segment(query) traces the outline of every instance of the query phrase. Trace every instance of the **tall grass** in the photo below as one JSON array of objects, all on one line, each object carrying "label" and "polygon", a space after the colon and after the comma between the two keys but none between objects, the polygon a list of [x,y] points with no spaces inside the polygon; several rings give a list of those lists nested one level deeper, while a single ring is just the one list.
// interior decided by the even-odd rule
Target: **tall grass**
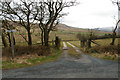
[{"label": "tall grass", "polygon": [[89,54],[96,57],[104,59],[117,60],[119,59],[118,56],[119,53],[118,52],[119,49],[117,45],[118,43],[119,38],[118,37],[115,41],[115,45],[110,45],[112,39],[107,39],[93,40],[99,44],[101,45],[99,46],[97,45],[92,43],[92,48],[81,48],[80,45],[80,41],[69,41],[69,42],[78,47],[85,53]]},{"label": "tall grass", "polygon": [[[49,55],[51,52],[50,47],[47,47],[39,45],[34,45],[32,46],[15,46],[15,56],[20,56],[26,54],[37,54],[39,56],[45,55]],[[2,56],[11,56],[12,52],[11,54],[12,50],[11,52],[11,47],[7,47],[9,48],[3,48],[2,52]]]},{"label": "tall grass", "polygon": [[[9,60],[3,60],[2,63],[2,69],[11,69],[18,68],[27,67],[39,64],[44,64],[42,63],[50,62],[56,60],[61,56],[61,51],[62,53],[61,49],[50,48],[51,52],[50,54],[46,56],[47,55],[43,55],[39,56],[38,55],[34,56],[31,55],[31,56],[28,55],[24,56],[20,56],[15,58],[14,61],[15,62],[13,62]],[[28,56],[30,57],[26,57]],[[47,50],[46,51],[47,53]]]}]

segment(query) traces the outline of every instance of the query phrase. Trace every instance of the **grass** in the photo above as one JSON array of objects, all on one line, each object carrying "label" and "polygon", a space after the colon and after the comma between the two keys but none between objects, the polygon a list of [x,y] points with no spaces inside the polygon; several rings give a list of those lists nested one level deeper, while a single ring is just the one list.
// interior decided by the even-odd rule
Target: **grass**
[{"label": "grass", "polygon": [[40,58],[31,58],[27,60],[27,62],[34,63],[36,64],[40,62],[42,63],[56,60],[57,58],[58,60],[58,58],[61,54],[60,55],[61,51],[57,49],[53,49],[53,53],[49,56],[44,56]]},{"label": "grass", "polygon": [[[112,40],[113,39],[100,39],[98,40],[94,40],[94,41],[102,46],[105,46],[110,45],[110,44]],[[80,41],[68,41],[77,47],[81,48],[80,45]],[[119,38],[118,37],[115,41],[115,45],[119,44],[118,43]],[[93,47],[97,45],[92,43],[92,47]]]},{"label": "grass", "polygon": [[[101,39],[97,40],[94,40],[94,41],[102,46],[105,46],[110,44],[112,40],[113,39]],[[80,41],[68,41],[71,43],[76,46],[80,48]],[[115,45],[117,45],[119,40],[119,39],[118,37],[115,41]],[[92,47],[95,46],[97,45],[92,43]]]},{"label": "grass", "polygon": [[104,59],[111,60],[118,60],[119,59],[120,60],[119,58],[114,55],[109,55],[111,54],[108,55],[104,53],[99,53],[101,54],[95,53],[91,53],[90,55],[95,57]]},{"label": "grass", "polygon": [[[62,40],[77,40],[76,36],[74,35],[78,34],[76,32],[72,32],[72,33],[69,31],[62,31],[61,33],[61,30],[57,30],[59,31],[54,31],[49,34],[50,35],[49,39],[50,41],[55,40],[55,36],[60,36],[58,37]],[[31,34],[32,38],[33,45],[34,43],[35,45],[38,41],[41,42],[41,35],[37,35],[40,33],[39,29],[35,29],[34,33]],[[16,40],[16,44],[19,45],[27,45],[26,41],[23,39],[21,35],[20,36],[18,32],[15,32],[14,35]],[[22,29],[21,33],[25,34],[24,35],[24,36],[28,36],[27,35],[26,31]],[[20,30],[21,30],[21,29],[20,28]],[[38,34],[38,32],[39,32],[39,33]],[[6,40],[7,40],[7,39],[6,38]]]},{"label": "grass", "polygon": [[48,56],[32,57],[24,60],[24,62],[20,63],[13,61],[15,62],[9,61],[11,60],[7,61],[3,61],[2,64],[2,69],[11,69],[18,68],[27,67],[35,65],[44,63],[53,61],[57,59],[61,56],[61,50],[56,49],[52,48],[52,54]]},{"label": "grass", "polygon": [[[83,52],[88,54],[89,55],[99,58],[111,60],[118,60],[118,56],[115,55],[117,55],[116,52],[116,46],[118,43],[118,39],[116,39],[115,43],[115,47],[113,46],[109,46],[110,43],[112,39],[102,39],[98,40],[96,40],[94,41],[101,45],[102,46],[98,46],[98,47],[94,44],[92,44],[92,48],[91,49],[85,48],[81,48],[80,45],[80,41],[69,41],[69,42],[82,50]],[[106,54],[106,52],[110,53],[111,54]],[[97,49],[97,53],[96,51]]]},{"label": "grass", "polygon": [[22,63],[17,63],[10,61],[3,61],[2,64],[2,69],[8,69],[19,68],[28,66],[30,65],[24,63],[20,64]]},{"label": "grass", "polygon": [[[72,29],[67,29],[59,30],[59,29],[56,31],[52,31],[50,34],[49,40],[51,41],[55,39],[55,36],[59,36],[61,39],[62,40],[78,40],[76,36],[79,32],[84,33],[82,34],[87,34],[87,30],[88,32],[87,28],[86,30],[84,29],[80,29],[70,28]],[[35,45],[38,41],[41,42],[41,35],[40,34],[41,32],[39,28],[37,28],[33,30],[33,29],[30,30],[35,32],[31,34],[32,38],[33,45],[34,43]],[[28,45],[27,44],[23,38],[22,39],[21,34],[20,36],[18,31],[14,33],[14,34],[16,41],[17,45],[23,45],[24,42],[24,45]],[[22,27],[20,28],[19,26],[18,29],[20,30],[20,34],[21,33],[25,36],[27,36],[27,34],[26,30]],[[99,32],[95,34],[99,35],[103,35],[108,33],[102,32],[97,31]]]},{"label": "grass", "polygon": [[[34,45],[30,46],[15,46],[14,52],[15,50],[15,56],[21,56],[27,54],[27,55],[30,54],[34,54],[35,55],[36,54],[40,56],[42,55],[46,55],[44,56],[51,54],[51,52],[49,51],[51,51],[50,47],[46,47],[41,45]],[[8,57],[12,56],[11,53],[12,55],[11,51],[12,53],[11,48],[12,47],[6,47],[8,48],[3,48],[2,51],[3,55],[2,53],[3,58],[4,56]]]},{"label": "grass", "polygon": [[[54,49],[52,50],[52,54],[48,56],[32,57],[27,59],[21,63],[16,62],[12,62],[8,60],[7,61],[3,61],[2,64],[3,64],[2,67],[4,69],[10,69],[17,68],[26,67],[34,65],[41,64],[47,62],[53,61],[57,59],[61,54],[60,55],[61,51],[62,50],[58,50]],[[60,37],[62,41],[63,40],[79,40],[76,38],[76,34],[80,32],[79,31],[75,31],[71,30],[73,31],[66,30],[68,31],[63,30],[60,30],[52,32],[50,34],[50,41],[55,39],[55,35]],[[14,34],[15,36],[17,46],[18,45],[26,46],[27,44],[24,39],[20,36],[18,32],[15,32]],[[32,36],[33,44],[36,44],[38,40],[40,43],[41,41],[39,33],[40,31],[39,29],[35,29],[34,33],[32,33]],[[80,53],[77,53],[69,44],[68,47],[69,45],[69,49],[68,51],[70,55],[76,57],[80,56]],[[101,40],[97,40],[95,41],[103,45],[107,45],[110,41],[108,40],[103,41]],[[80,41],[72,41],[69,43],[71,43],[76,46],[80,48]],[[23,27],[21,30],[20,28],[21,32],[22,33],[27,36],[26,31]],[[105,33],[99,33],[99,35],[103,35]],[[86,33],[85,34],[88,32],[83,31],[82,33]],[[104,44],[104,42],[108,42],[106,43]],[[63,44],[60,45],[63,46]],[[95,46],[94,44],[93,46]]]},{"label": "grass", "polygon": [[68,54],[76,58],[79,58],[80,57],[80,53],[76,52],[76,51],[73,47],[68,44],[67,45],[69,49],[68,50]]},{"label": "grass", "polygon": [[80,48],[80,41],[69,41],[69,42],[79,48]]},{"label": "grass", "polygon": [[[93,40],[102,46],[110,45],[111,41],[112,43],[112,38],[110,39],[105,39]],[[115,45],[119,44],[118,43],[118,39],[119,39],[118,37],[115,41]],[[95,46],[95,44],[92,44],[92,46]]]}]

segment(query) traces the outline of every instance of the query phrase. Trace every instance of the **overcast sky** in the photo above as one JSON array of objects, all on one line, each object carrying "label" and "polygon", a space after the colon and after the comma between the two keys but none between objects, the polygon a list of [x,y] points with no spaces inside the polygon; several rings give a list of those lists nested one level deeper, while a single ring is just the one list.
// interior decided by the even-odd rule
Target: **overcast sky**
[{"label": "overcast sky", "polygon": [[[116,22],[115,18],[114,20],[114,16],[115,16],[117,20],[118,14],[118,9],[116,5],[117,4],[113,4],[112,1],[117,1],[115,0],[78,0],[76,1],[80,2],[80,4],[76,6],[68,8],[65,9],[64,12],[69,12],[69,14],[62,19],[62,23],[63,23],[69,26],[83,28],[94,28],[109,27],[114,27]],[[20,0],[16,0],[14,1],[18,1]]]},{"label": "overcast sky", "polygon": [[62,23],[66,24],[70,26],[84,28],[93,28],[108,27],[115,26],[115,21],[114,17],[115,15],[117,19],[118,11],[117,6],[111,3],[113,2],[110,0],[76,0],[81,3],[78,5],[65,10],[66,12],[70,12],[69,13],[67,16],[66,15],[62,21]]}]

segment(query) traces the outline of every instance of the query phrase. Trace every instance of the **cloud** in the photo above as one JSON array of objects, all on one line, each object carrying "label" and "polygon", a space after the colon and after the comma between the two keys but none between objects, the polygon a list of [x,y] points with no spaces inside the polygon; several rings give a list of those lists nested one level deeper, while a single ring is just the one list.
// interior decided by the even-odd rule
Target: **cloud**
[{"label": "cloud", "polygon": [[80,5],[64,10],[67,12],[68,10],[69,14],[69,15],[65,17],[64,18],[64,23],[66,24],[75,27],[73,26],[78,27],[83,27],[87,28],[85,27],[89,28],[87,27],[91,28],[100,26],[101,27],[114,26],[113,22],[116,21],[113,18],[114,15],[118,16],[117,15],[117,6],[113,5],[111,1],[109,0],[80,0],[81,4]]}]

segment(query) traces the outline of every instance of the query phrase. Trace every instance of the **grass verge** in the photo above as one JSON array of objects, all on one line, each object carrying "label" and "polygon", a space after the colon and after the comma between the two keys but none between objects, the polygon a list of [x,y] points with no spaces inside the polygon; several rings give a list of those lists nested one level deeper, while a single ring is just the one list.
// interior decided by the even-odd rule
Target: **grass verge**
[{"label": "grass verge", "polygon": [[[120,60],[120,58],[118,57],[118,54],[117,54],[117,46],[116,45],[115,46],[110,46],[111,45],[105,44],[105,45],[101,45],[101,46],[92,46],[92,48],[88,49],[88,48],[82,48],[80,47],[80,42],[79,41],[70,41],[70,43],[71,43],[77,47],[80,48],[80,50],[89,55],[94,56],[94,57],[101,58],[101,59],[107,59],[107,60]],[[98,41],[102,41],[100,43],[103,44],[106,41],[106,39],[103,39]],[[117,41],[117,40],[116,40]],[[104,41],[104,42],[103,41]],[[110,42],[110,41],[109,41]],[[103,43],[102,42],[103,42]]]},{"label": "grass verge", "polygon": [[110,55],[103,53],[98,54],[100,53],[91,53],[90,55],[101,59],[112,60],[120,60],[117,56],[116,58],[116,55],[112,55],[108,54]]},{"label": "grass verge", "polygon": [[69,41],[69,42],[79,48],[80,48],[80,41]]},{"label": "grass verge", "polygon": [[53,48],[52,49],[52,54],[51,54],[48,56],[43,56],[33,57],[26,59],[20,63],[13,61],[15,62],[9,61],[11,60],[7,61],[2,61],[2,69],[13,69],[18,68],[27,67],[39,64],[42,64],[48,62],[54,61],[58,59],[61,55],[61,52],[63,51]]},{"label": "grass verge", "polygon": [[76,52],[76,51],[73,47],[68,44],[66,45],[69,47],[68,52],[69,55],[76,58],[80,58],[80,53]]}]

